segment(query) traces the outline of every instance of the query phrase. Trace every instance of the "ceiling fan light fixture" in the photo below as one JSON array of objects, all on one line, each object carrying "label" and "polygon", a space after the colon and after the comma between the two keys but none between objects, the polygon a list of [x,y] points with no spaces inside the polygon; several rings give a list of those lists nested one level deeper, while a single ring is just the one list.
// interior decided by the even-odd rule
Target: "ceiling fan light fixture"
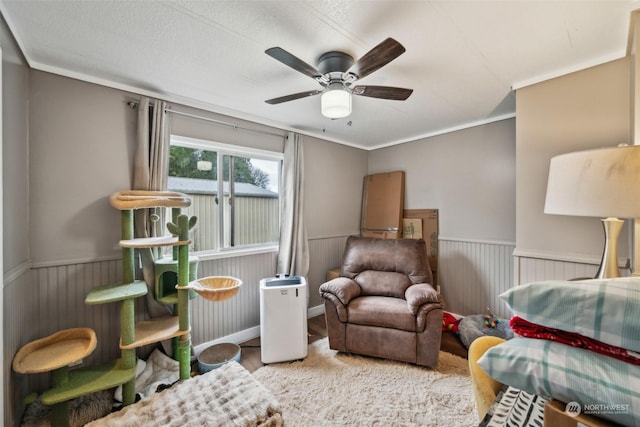
[{"label": "ceiling fan light fixture", "polygon": [[321,111],[324,116],[328,118],[335,119],[350,116],[352,107],[351,98],[351,93],[340,83],[333,83],[328,86],[326,90],[321,96]]},{"label": "ceiling fan light fixture", "polygon": [[383,67],[403,53],[405,49],[401,44],[392,38],[387,38],[355,62],[352,56],[340,51],[332,51],[322,54],[318,61],[318,68],[308,64],[304,61],[279,47],[268,48],[265,53],[285,65],[313,79],[322,86],[322,89],[301,92],[266,100],[268,104],[273,105],[321,94],[321,111],[324,116],[331,119],[345,118],[351,114],[352,104],[351,96],[355,95],[383,99],[405,101],[414,90],[389,86],[352,86],[355,82]]}]

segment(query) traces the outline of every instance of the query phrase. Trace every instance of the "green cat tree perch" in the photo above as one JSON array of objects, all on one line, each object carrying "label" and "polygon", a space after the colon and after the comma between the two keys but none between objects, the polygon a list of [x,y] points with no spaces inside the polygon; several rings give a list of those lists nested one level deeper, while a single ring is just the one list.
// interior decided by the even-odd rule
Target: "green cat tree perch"
[{"label": "green cat tree perch", "polygon": [[[88,328],[76,328],[60,331],[47,337],[30,342],[19,350],[13,361],[13,367],[16,372],[25,374],[51,372],[51,388],[39,396],[42,403],[52,406],[52,424],[58,426],[68,426],[68,401],[83,395],[123,385],[123,403],[127,405],[135,402],[136,348],[170,339],[174,340],[174,358],[179,362],[180,380],[190,379],[191,348],[189,299],[194,297],[196,292],[207,299],[217,301],[229,298],[236,294],[242,282],[232,277],[210,277],[196,280],[197,258],[189,256],[189,230],[196,224],[196,217],[189,217],[181,213],[181,209],[190,206],[191,199],[183,193],[133,190],[114,193],[110,199],[111,205],[121,211],[121,215],[123,272],[122,283],[95,288],[87,296],[84,303],[92,305],[120,302],[121,358],[100,365],[69,369],[69,367],[92,353],[97,343],[95,332]],[[174,304],[174,315],[150,319],[135,324],[134,300],[148,293],[147,285],[144,281],[135,279],[135,249],[162,247],[174,247],[172,257],[156,261],[156,297],[160,302]],[[173,220],[166,225],[172,236],[145,238],[134,238],[134,210],[145,208],[171,208]],[[27,400],[33,400],[37,397],[32,394]]]}]

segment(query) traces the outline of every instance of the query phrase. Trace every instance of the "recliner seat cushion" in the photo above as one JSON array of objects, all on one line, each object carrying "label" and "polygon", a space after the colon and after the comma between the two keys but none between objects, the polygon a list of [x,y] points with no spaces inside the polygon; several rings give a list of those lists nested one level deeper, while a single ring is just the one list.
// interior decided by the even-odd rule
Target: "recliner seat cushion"
[{"label": "recliner seat cushion", "polygon": [[395,329],[412,332],[416,332],[416,317],[410,313],[405,300],[391,297],[368,296],[353,299],[347,308],[348,323],[369,326],[375,326]]}]

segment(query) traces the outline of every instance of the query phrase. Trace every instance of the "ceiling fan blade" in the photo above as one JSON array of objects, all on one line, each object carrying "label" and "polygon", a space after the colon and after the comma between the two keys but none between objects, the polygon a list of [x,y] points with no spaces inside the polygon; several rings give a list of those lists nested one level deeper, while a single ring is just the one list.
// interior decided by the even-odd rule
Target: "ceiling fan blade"
[{"label": "ceiling fan blade", "polygon": [[266,50],[265,53],[270,56],[293,69],[306,75],[313,78],[319,78],[322,74],[314,67],[308,64],[290,53],[279,47],[274,47]]},{"label": "ceiling fan blade", "polygon": [[392,61],[400,55],[405,52],[405,48],[398,42],[392,38],[387,38],[368,52],[351,66],[346,72],[356,75],[358,79],[360,79],[370,74]]},{"label": "ceiling fan blade", "polygon": [[265,102],[269,104],[277,104],[294,100],[302,98],[319,94],[323,92],[323,90],[316,90],[312,91],[308,91],[284,96],[267,100]]},{"label": "ceiling fan blade", "polygon": [[406,100],[411,95],[413,91],[412,89],[384,86],[356,86],[352,88],[352,94],[356,95],[393,100]]}]

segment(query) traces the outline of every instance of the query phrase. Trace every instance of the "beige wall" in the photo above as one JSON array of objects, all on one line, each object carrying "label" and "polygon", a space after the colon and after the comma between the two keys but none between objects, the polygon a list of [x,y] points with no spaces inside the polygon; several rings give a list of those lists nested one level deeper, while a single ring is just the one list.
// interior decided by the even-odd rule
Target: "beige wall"
[{"label": "beige wall", "polygon": [[[551,252],[559,254],[582,253],[591,258],[599,256],[602,234],[597,220],[543,215],[542,210],[549,158],[554,154],[625,141],[628,135],[628,73],[626,60],[621,60],[517,90],[518,117],[516,130],[512,119],[369,152],[306,137],[305,148],[307,163],[307,220],[310,238],[358,233],[362,179],[365,174],[399,169],[407,171],[406,208],[440,208],[440,234],[444,237],[517,242],[518,250]],[[31,229],[30,246],[25,245],[13,255],[24,260],[29,247],[35,263],[52,263],[117,256],[118,217],[106,200],[110,193],[129,186],[136,112],[125,104],[136,95],[37,71],[30,71],[30,133]],[[174,117],[173,132],[209,138],[268,149],[282,146],[277,137],[262,139],[258,136],[191,119]],[[23,159],[9,165],[19,174],[26,169],[24,145],[19,147]],[[14,220],[22,223],[5,229],[25,231],[26,215],[16,211]],[[26,184],[23,178],[15,192],[16,201],[25,196]],[[26,203],[16,203],[15,209],[27,209]],[[541,231],[550,225],[552,232]],[[518,142],[514,150],[514,132]]]},{"label": "beige wall", "polygon": [[309,238],[319,238],[351,235],[359,233],[363,178],[367,175],[367,151],[341,145],[309,137],[304,137],[305,169],[305,208],[307,231]]},{"label": "beige wall", "polygon": [[[217,142],[238,145],[283,153],[284,136],[286,132],[255,123],[183,106],[173,105],[169,108],[183,113],[204,117],[227,123],[232,123],[239,126],[238,128],[227,126],[204,120],[199,120],[179,114],[170,114],[171,132],[177,135]],[[252,132],[245,129],[257,130],[257,132]]]},{"label": "beige wall", "polygon": [[[618,60],[550,80],[517,90],[516,97],[517,126],[516,131],[516,255],[575,261],[599,262],[604,242],[603,231],[599,219],[544,214],[544,204],[550,158],[558,154],[587,149],[629,143],[630,98],[629,85],[629,63],[627,58]],[[619,255],[625,258],[628,254],[627,225],[621,235]]]},{"label": "beige wall", "polygon": [[76,261],[118,256],[120,252],[116,245],[120,235],[119,215],[109,204],[108,197],[113,191],[130,188],[136,112],[126,105],[126,93],[72,79],[32,70],[30,76],[29,114],[30,118],[30,172],[31,194],[30,245],[32,261],[36,264]]},{"label": "beige wall", "polygon": [[405,207],[411,209],[439,209],[440,238],[511,242],[515,242],[515,119],[509,119],[373,151],[369,154],[369,173],[404,170],[406,183]]},{"label": "beige wall", "polygon": [[[138,98],[133,94],[47,73],[31,70],[30,127],[31,231],[30,246],[33,264],[44,265],[91,260],[119,256],[119,216],[107,201],[112,192],[130,188],[135,129],[137,113],[126,102]],[[306,136],[304,142],[306,169],[305,182],[307,190],[306,209],[310,237],[336,236],[358,232],[362,178],[367,172],[367,152]],[[282,152],[283,140],[280,136],[270,136],[171,114],[172,132],[180,135]],[[177,105],[174,109],[285,135],[282,131]]]},{"label": "beige wall", "polygon": [[0,41],[2,49],[2,149],[3,197],[5,201],[3,213],[3,234],[4,248],[3,255],[4,271],[10,271],[29,260],[29,249],[28,242],[29,230],[28,226],[29,210],[28,198],[29,192],[28,165],[28,118],[27,111],[29,72],[26,62],[15,42],[3,19],[0,26]]}]

